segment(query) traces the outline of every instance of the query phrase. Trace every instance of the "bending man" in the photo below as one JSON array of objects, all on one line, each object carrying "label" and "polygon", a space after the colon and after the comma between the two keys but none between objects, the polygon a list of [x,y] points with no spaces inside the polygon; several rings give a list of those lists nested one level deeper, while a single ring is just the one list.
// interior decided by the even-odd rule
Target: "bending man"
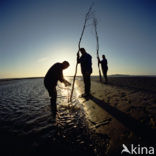
[{"label": "bending man", "polygon": [[59,81],[65,84],[65,86],[71,85],[68,81],[64,79],[63,74],[63,70],[69,67],[69,63],[66,61],[62,62],[64,63],[55,63],[48,71],[44,79],[44,83],[45,87],[46,88],[48,92],[50,97],[51,97],[51,103],[52,109],[55,113],[57,109],[56,108],[57,90],[56,92],[56,90],[57,82]]}]

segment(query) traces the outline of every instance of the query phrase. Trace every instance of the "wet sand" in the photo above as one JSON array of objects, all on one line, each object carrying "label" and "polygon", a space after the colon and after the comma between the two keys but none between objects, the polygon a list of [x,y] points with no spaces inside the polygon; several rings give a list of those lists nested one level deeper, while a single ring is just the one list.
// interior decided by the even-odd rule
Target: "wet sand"
[{"label": "wet sand", "polygon": [[[89,127],[95,134],[100,136],[96,149],[100,151],[96,152],[102,155],[121,155],[122,148],[122,144],[126,144],[129,148],[131,144],[140,145],[147,147],[151,146],[155,147],[156,133],[156,87],[156,77],[109,77],[109,84],[100,83],[97,78],[92,78],[92,89],[91,93],[92,95],[90,99],[86,101],[84,99],[80,99],[80,101],[83,105],[85,110],[86,118],[88,122]],[[83,91],[83,87],[82,89],[83,81],[77,81],[77,86],[82,93]],[[102,149],[106,149],[102,153]]]},{"label": "wet sand", "polygon": [[48,94],[43,85],[43,79],[24,79],[4,81],[0,83],[0,149],[1,155],[62,155],[62,153],[66,155],[93,155],[97,156],[112,155],[120,155],[121,153],[123,143],[128,146],[131,144],[137,144],[149,146],[154,146],[155,142],[155,138],[156,104],[156,99],[155,95],[156,91],[156,78],[152,77],[109,77],[109,84],[102,84],[99,82],[97,77],[92,77],[92,87],[91,91],[92,95],[90,99],[86,100],[78,97],[83,93],[83,82],[79,76],[76,81],[74,94],[72,102],[68,102],[70,94],[70,88],[66,89],[63,85],[59,84],[57,89],[58,93],[57,107],[58,111],[56,117],[54,117],[51,111]]}]

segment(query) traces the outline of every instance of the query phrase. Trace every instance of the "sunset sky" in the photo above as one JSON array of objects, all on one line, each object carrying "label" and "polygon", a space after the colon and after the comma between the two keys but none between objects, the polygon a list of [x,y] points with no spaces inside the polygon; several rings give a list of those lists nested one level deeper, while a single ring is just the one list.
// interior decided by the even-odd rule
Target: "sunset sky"
[{"label": "sunset sky", "polygon": [[[70,66],[64,73],[71,76],[74,75],[76,60],[76,55],[78,48],[78,43],[82,29],[85,15],[91,3],[94,2],[94,12],[98,22],[97,28],[98,30],[100,50],[99,55],[105,54],[108,61],[109,75],[114,74],[148,75],[156,75],[156,0],[72,0],[1,0],[0,3],[0,78],[32,77],[44,76],[52,64],[66,60],[70,62]],[[90,20],[87,26],[82,40],[81,47],[84,47],[88,53],[92,54],[93,68],[93,75],[97,75],[98,73],[96,53],[96,43],[94,29],[92,25],[92,21]],[[78,71],[78,75],[81,74],[79,65]]]}]

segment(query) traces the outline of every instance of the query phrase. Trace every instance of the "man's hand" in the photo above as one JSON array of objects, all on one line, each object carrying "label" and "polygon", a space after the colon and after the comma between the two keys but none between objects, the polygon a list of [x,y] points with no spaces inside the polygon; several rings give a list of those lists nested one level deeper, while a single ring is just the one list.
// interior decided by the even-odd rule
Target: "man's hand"
[{"label": "man's hand", "polygon": [[64,82],[65,86],[66,87],[71,85],[72,84],[67,81]]},{"label": "man's hand", "polygon": [[100,63],[100,60],[99,55],[97,58],[99,63]]}]

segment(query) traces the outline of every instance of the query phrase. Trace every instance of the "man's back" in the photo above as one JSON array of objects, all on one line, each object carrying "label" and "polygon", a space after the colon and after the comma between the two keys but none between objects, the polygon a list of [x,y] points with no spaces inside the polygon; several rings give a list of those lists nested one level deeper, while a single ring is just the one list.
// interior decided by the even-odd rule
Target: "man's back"
[{"label": "man's back", "polygon": [[107,60],[105,57],[101,62],[102,69],[108,69]]},{"label": "man's back", "polygon": [[62,69],[63,71],[62,64],[61,63],[57,63],[53,65],[48,71],[44,79],[46,82],[49,82],[55,85],[56,85],[58,80],[60,80],[60,82],[63,78]]},{"label": "man's back", "polygon": [[82,73],[89,72],[91,73],[92,71],[92,60],[90,59],[92,59],[91,55],[90,55],[87,53],[83,54],[80,58],[79,61],[81,64],[81,69]]}]

